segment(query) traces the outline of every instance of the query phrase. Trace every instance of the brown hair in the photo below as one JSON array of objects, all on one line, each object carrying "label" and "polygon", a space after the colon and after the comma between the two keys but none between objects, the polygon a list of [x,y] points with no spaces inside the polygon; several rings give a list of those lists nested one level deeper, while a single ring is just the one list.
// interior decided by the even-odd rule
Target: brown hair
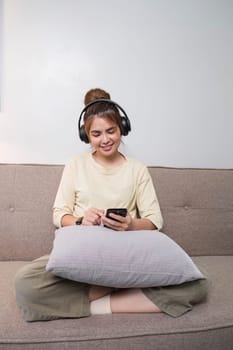
[{"label": "brown hair", "polygon": [[[117,108],[114,103],[110,103],[103,101],[98,102],[100,103],[96,103],[87,108],[83,118],[84,122],[84,128],[87,135],[89,134],[90,129],[93,118],[93,116],[97,116],[103,118],[108,118],[114,122],[120,129],[122,134],[122,128],[121,117]],[[89,103],[99,99],[106,99],[111,100],[111,97],[109,93],[104,90],[99,88],[94,88],[96,89],[92,89],[87,92],[84,98],[84,103],[85,105],[89,104]]]},{"label": "brown hair", "polygon": [[99,88],[94,88],[96,89],[92,89],[87,92],[84,98],[84,104],[86,105],[95,100],[98,99],[102,98],[107,99],[111,99],[111,97],[109,93]]}]

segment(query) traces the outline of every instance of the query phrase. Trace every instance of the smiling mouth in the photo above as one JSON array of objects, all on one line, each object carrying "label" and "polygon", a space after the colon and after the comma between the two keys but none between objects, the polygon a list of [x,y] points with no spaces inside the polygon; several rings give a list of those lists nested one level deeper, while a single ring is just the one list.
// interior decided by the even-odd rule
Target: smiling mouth
[{"label": "smiling mouth", "polygon": [[104,151],[108,151],[112,149],[113,144],[109,145],[101,146],[101,149],[106,150]]}]

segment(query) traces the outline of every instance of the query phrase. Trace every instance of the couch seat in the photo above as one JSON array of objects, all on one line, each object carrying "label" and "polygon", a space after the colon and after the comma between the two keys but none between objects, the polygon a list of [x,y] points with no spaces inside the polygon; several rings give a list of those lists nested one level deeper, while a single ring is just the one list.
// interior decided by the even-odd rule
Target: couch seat
[{"label": "couch seat", "polygon": [[[22,320],[16,304],[13,282],[16,271],[27,262],[9,261],[0,261],[1,280],[0,289],[0,349],[31,349],[35,350],[52,349],[70,349],[101,349],[122,350],[130,345],[135,350],[145,350],[154,348],[153,344],[157,344],[156,349],[196,349],[210,349],[233,350],[233,276],[232,272],[233,262],[233,256],[205,256],[192,258],[208,272],[211,283],[207,302],[197,305],[192,311],[178,318],[173,318],[164,314],[139,314],[136,318],[131,314],[101,315],[80,319],[57,320],[53,321],[28,323]],[[204,333],[204,337],[199,335]]]}]

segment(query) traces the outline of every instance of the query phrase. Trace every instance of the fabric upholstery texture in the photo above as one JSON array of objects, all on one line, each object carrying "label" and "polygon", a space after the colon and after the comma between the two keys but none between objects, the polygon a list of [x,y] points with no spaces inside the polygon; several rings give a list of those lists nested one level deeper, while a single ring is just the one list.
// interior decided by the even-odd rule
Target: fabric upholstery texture
[{"label": "fabric upholstery texture", "polygon": [[194,262],[208,271],[211,282],[208,301],[202,304],[196,305],[192,311],[178,318],[174,319],[164,314],[110,315],[93,316],[81,319],[70,319],[45,322],[26,323],[22,318],[16,305],[13,284],[14,275],[19,268],[28,262],[24,261],[0,262],[0,269],[3,283],[0,284],[0,307],[1,311],[0,324],[0,350],[15,349],[92,349],[96,348],[107,349],[129,349],[133,346],[137,349],[189,349],[194,350],[198,349],[207,350],[211,349],[220,350],[232,350],[233,334],[233,327],[232,316],[233,300],[232,296],[233,284],[232,272],[233,256],[209,256],[207,257],[195,257]]},{"label": "fabric upholstery texture", "polygon": [[[233,255],[232,237],[233,217],[232,213],[233,193],[232,189],[233,177],[233,170],[159,168],[154,167],[148,167],[154,181],[164,220],[164,226],[162,230],[178,243],[190,256],[201,255]],[[54,233],[54,227],[52,223],[52,207],[64,165],[26,165],[0,164],[0,254],[1,260],[29,260],[49,253],[52,248]],[[7,231],[8,239],[4,239]]]},{"label": "fabric upholstery texture", "polygon": [[150,167],[149,170],[153,178],[164,219],[164,225],[162,231],[166,233],[185,249],[188,254],[192,256],[199,255],[233,255],[232,235],[233,221],[233,185],[233,170],[213,169],[190,169],[162,168]]},{"label": "fabric upholstery texture", "polygon": [[204,278],[202,274],[185,251],[170,238],[162,232],[149,230],[131,231],[116,231],[100,226],[74,226],[62,227],[56,231],[53,248],[47,265],[46,270],[58,276],[69,279],[90,284],[119,288],[138,288],[164,286],[178,284]]},{"label": "fabric upholstery texture", "polygon": [[149,168],[155,184],[164,220],[163,232],[176,241],[192,258],[197,265],[207,271],[210,281],[208,300],[195,306],[193,310],[178,318],[174,319],[164,314],[118,314],[93,316],[81,319],[71,319],[30,323],[23,321],[15,302],[14,277],[17,270],[29,261],[51,252],[54,236],[54,228],[52,224],[52,206],[64,165],[40,165],[0,164],[0,269],[1,273],[0,294],[0,350],[51,350],[78,349],[145,350],[187,350],[233,350],[233,276],[232,272],[233,256],[233,170],[216,169],[203,169]]}]

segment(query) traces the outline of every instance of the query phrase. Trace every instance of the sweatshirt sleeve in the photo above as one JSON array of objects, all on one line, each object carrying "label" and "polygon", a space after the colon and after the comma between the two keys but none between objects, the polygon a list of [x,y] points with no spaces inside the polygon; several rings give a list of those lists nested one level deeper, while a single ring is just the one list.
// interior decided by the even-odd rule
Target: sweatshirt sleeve
[{"label": "sweatshirt sleeve", "polygon": [[157,228],[159,230],[163,227],[163,220],[158,199],[152,179],[147,168],[148,167],[143,167],[140,173],[137,188],[137,206],[140,217],[149,219]]},{"label": "sweatshirt sleeve", "polygon": [[61,220],[64,215],[68,214],[73,215],[75,202],[75,188],[74,184],[75,168],[75,164],[74,160],[71,160],[65,165],[61,179],[55,199],[53,207],[53,222],[56,227],[61,227]]}]

